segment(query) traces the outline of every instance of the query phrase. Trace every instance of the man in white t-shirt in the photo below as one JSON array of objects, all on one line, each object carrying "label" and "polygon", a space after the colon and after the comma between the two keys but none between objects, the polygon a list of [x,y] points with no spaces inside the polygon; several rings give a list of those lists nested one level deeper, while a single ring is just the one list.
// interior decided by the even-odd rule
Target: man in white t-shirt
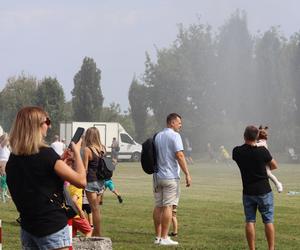
[{"label": "man in white t-shirt", "polygon": [[185,175],[186,186],[189,187],[191,184],[191,177],[189,173],[183,150],[184,150],[182,140],[180,134],[178,133],[182,126],[181,120],[181,116],[175,113],[170,113],[167,118],[167,127],[156,135],[155,140],[155,144],[157,159],[158,172],[153,175],[153,180],[155,204],[153,215],[156,237],[154,243],[162,245],[178,245],[178,242],[172,240],[168,235],[170,225],[172,218],[172,206],[178,204],[180,190],[179,189],[180,173],[179,166]]},{"label": "man in white t-shirt", "polygon": [[65,144],[59,140],[59,136],[57,135],[54,136],[54,141],[51,145],[51,146],[56,152],[60,157],[63,153],[65,148]]}]

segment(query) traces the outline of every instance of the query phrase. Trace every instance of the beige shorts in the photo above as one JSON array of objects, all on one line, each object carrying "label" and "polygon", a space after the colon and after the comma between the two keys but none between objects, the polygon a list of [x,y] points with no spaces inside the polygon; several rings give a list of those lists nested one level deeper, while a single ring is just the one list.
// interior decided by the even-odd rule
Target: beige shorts
[{"label": "beige shorts", "polygon": [[179,179],[157,179],[157,181],[156,186],[154,182],[154,190],[155,206],[158,207],[169,206],[176,205],[177,207],[179,201],[180,191]]}]

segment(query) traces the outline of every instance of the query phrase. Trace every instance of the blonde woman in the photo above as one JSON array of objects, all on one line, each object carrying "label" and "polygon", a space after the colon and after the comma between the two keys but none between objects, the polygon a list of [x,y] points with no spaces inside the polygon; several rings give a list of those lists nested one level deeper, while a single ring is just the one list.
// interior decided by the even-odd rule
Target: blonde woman
[{"label": "blonde woman", "polygon": [[91,208],[94,228],[92,236],[101,236],[100,215],[100,208],[99,204],[101,199],[101,195],[103,194],[104,190],[104,180],[99,180],[98,175],[98,164],[99,158],[103,156],[106,152],[105,147],[101,142],[100,137],[100,133],[96,127],[92,127],[87,129],[84,137],[84,152],[83,159],[84,165],[87,171],[87,185],[85,191]]},{"label": "blonde woman", "polygon": [[[41,107],[24,107],[18,112],[10,132],[10,139],[11,153],[6,166],[7,180],[8,186],[13,200],[20,215],[21,237],[22,249],[58,249],[67,250],[71,244],[71,240],[67,223],[67,217],[65,211],[61,206],[61,202],[63,195],[63,186],[65,180],[78,187],[84,188],[86,184],[86,174],[80,154],[81,139],[77,144],[72,143],[73,158],[75,167],[74,170],[67,165],[54,150],[45,143],[44,139],[51,124],[51,122],[46,112]],[[50,198],[55,193],[57,195],[58,202],[53,202]],[[65,158],[69,158],[69,154],[65,154]]]}]

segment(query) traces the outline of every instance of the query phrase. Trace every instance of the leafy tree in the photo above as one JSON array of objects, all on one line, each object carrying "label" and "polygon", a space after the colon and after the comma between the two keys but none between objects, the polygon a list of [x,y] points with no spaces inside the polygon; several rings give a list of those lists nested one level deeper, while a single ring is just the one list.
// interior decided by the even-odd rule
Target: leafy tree
[{"label": "leafy tree", "polygon": [[137,79],[134,77],[131,84],[129,91],[129,101],[131,109],[131,113],[135,129],[136,135],[136,139],[140,142],[142,142],[146,137],[147,139],[146,130],[147,108],[147,102],[146,95],[147,87],[144,85],[139,84]]},{"label": "leafy tree", "polygon": [[289,65],[289,70],[288,75],[290,76],[291,82],[291,88],[292,92],[294,95],[291,99],[291,107],[296,112],[292,115],[295,117],[295,121],[297,126],[300,127],[300,33],[295,33],[291,38],[286,50],[286,53],[288,53],[289,62],[288,67]]},{"label": "leafy tree", "polygon": [[72,91],[72,102],[74,114],[74,120],[79,121],[95,121],[100,120],[100,117],[104,98],[103,97],[100,85],[101,73],[100,69],[97,68],[96,64],[92,58],[84,57],[83,63],[79,72],[75,75],[74,80],[74,87]]},{"label": "leafy tree", "polygon": [[109,107],[103,107],[102,110],[101,117],[101,121],[108,122],[117,122],[119,121],[119,117],[121,112],[121,108],[120,105],[113,102],[113,103],[110,104]]},{"label": "leafy tree", "polygon": [[[216,83],[217,87],[217,101],[219,106],[218,111],[219,117],[223,119],[225,122],[230,121],[234,124],[238,122],[246,123],[253,120],[256,114],[255,107],[249,105],[255,94],[255,86],[253,83],[253,41],[247,27],[247,17],[245,12],[236,10],[220,29],[216,42],[217,65],[217,79]],[[237,106],[237,99],[239,104]]]},{"label": "leafy tree", "polygon": [[72,101],[67,101],[66,103],[65,101],[64,108],[64,120],[67,121],[72,121],[73,119],[73,112]]},{"label": "leafy tree", "polygon": [[3,89],[0,94],[0,99],[1,125],[5,131],[9,131],[13,121],[17,113],[22,107],[36,104],[35,103],[35,99],[37,86],[37,81],[35,77],[31,76],[27,76],[23,73],[16,77],[12,77],[7,80],[7,83]]},{"label": "leafy tree", "polygon": [[167,115],[172,112],[180,113],[183,117],[187,135],[194,140],[193,145],[198,145],[200,134],[195,135],[194,128],[200,129],[204,129],[203,133],[205,134],[206,125],[213,116],[209,115],[216,112],[210,112],[210,109],[214,110],[213,98],[214,96],[213,92],[215,80],[213,76],[215,65],[214,44],[212,43],[211,28],[208,26],[200,24],[195,24],[186,29],[181,26],[179,28],[179,33],[176,40],[170,48],[157,51],[157,64],[151,62],[149,57],[146,58],[146,67],[144,79],[149,95],[149,104],[160,127],[165,126],[165,120]]},{"label": "leafy tree", "polygon": [[47,111],[52,122],[51,128],[48,132],[47,138],[49,142],[52,140],[55,134],[59,134],[59,122],[64,121],[65,119],[64,112],[64,108],[65,98],[62,86],[59,83],[56,78],[47,77],[39,84],[36,93],[36,105],[43,107],[44,110]]}]

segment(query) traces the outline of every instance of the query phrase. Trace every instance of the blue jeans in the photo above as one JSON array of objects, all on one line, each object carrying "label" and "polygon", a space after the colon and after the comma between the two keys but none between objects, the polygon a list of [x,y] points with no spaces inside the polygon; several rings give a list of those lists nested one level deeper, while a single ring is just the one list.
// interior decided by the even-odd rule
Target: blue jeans
[{"label": "blue jeans", "polygon": [[71,236],[68,225],[67,224],[64,228],[52,234],[42,237],[37,237],[29,233],[22,229],[21,228],[21,233],[22,249],[25,250],[46,250],[62,248],[66,247],[71,246]]},{"label": "blue jeans", "polygon": [[273,223],[274,219],[274,211],[273,194],[274,193],[270,192],[269,193],[261,195],[254,196],[246,195],[244,193],[243,198],[244,212],[245,214],[246,222],[256,222],[256,213],[257,209],[258,209],[262,217],[263,223],[267,224],[269,223]]}]

